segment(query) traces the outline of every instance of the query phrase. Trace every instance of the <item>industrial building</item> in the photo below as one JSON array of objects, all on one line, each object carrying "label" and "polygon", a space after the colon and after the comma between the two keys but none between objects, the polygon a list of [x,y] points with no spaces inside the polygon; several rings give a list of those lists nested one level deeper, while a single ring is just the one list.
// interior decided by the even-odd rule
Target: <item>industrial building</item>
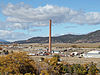
[{"label": "industrial building", "polygon": [[88,58],[100,58],[100,51],[96,51],[98,50],[94,51],[91,51],[87,53],[85,53],[84,52],[83,57]]}]

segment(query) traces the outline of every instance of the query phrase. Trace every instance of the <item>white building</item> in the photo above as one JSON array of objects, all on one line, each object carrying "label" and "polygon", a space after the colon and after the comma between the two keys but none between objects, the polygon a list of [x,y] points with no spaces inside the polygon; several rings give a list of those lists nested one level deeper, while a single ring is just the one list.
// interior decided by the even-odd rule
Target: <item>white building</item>
[{"label": "white building", "polygon": [[59,51],[52,51],[51,53],[59,54],[61,52]]},{"label": "white building", "polygon": [[100,58],[100,51],[91,51],[82,55],[84,56],[82,57],[89,58]]},{"label": "white building", "polygon": [[35,56],[35,53],[30,53],[26,55],[32,56]]}]

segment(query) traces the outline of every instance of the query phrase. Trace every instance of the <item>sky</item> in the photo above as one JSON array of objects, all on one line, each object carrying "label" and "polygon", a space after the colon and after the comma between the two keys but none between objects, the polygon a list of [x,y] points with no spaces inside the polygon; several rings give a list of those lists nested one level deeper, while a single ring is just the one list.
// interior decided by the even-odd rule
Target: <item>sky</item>
[{"label": "sky", "polygon": [[33,37],[39,37],[39,36],[43,37],[47,37],[49,34],[49,21],[51,18],[52,22],[52,36],[58,36],[68,34],[80,35],[85,34],[98,30],[100,30],[100,0],[0,0],[0,39],[1,39],[9,41],[25,40],[30,38]]}]

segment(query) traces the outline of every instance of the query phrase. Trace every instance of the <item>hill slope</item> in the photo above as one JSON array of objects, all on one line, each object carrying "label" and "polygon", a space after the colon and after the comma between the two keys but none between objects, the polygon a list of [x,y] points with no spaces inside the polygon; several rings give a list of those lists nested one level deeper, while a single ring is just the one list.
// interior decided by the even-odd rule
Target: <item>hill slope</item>
[{"label": "hill slope", "polygon": [[9,42],[7,41],[0,39],[0,42]]},{"label": "hill slope", "polygon": [[[100,42],[100,30],[93,32],[83,35],[75,35],[69,34],[55,37],[52,37],[52,43],[93,43]],[[48,37],[34,37],[27,40],[17,41],[14,42],[17,43],[48,43],[49,42]]]},{"label": "hill slope", "polygon": [[84,43],[82,42],[87,43],[93,43],[100,42],[100,30],[94,32],[92,32],[85,35],[80,39],[75,42],[81,42]]},{"label": "hill slope", "polygon": [[0,39],[0,44],[9,44],[10,42]]}]

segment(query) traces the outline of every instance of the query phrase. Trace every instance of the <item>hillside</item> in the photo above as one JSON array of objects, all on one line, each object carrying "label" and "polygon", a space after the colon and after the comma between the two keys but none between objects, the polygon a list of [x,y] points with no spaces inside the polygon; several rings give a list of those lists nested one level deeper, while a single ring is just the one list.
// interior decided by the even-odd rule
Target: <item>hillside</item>
[{"label": "hillside", "polygon": [[94,32],[92,32],[85,35],[80,39],[75,42],[86,43],[95,43],[100,42],[100,30]]},{"label": "hillside", "polygon": [[[100,30],[93,32],[83,35],[75,35],[69,34],[60,36],[52,37],[52,43],[93,43],[100,42]],[[17,43],[48,43],[49,42],[48,37],[34,37],[27,40],[17,41],[14,42]]]},{"label": "hillside", "polygon": [[5,40],[0,39],[0,44],[8,44],[11,43]]}]

